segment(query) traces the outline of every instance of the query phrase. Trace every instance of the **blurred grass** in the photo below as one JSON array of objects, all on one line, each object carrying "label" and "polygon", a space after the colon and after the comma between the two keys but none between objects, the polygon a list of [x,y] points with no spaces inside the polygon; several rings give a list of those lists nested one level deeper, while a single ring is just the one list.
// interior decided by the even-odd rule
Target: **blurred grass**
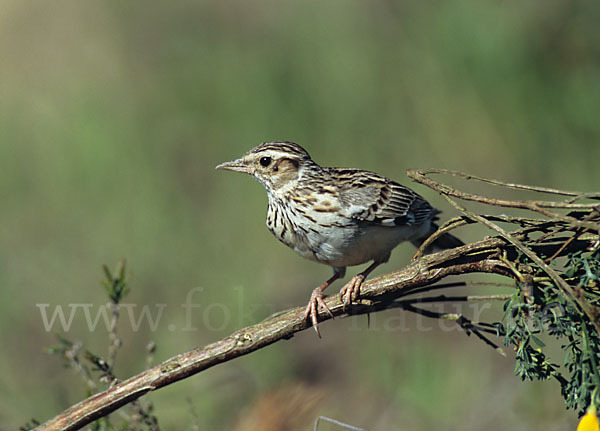
[{"label": "blurred grass", "polygon": [[[468,0],[434,3],[411,1],[248,2],[130,1],[35,3],[6,0],[0,6],[0,244],[0,332],[5,354],[0,359],[0,425],[13,429],[33,416],[43,420],[83,397],[83,388],[71,373],[41,351],[54,342],[52,333],[45,333],[36,304],[104,303],[100,265],[128,258],[133,292],[126,301],[140,305],[168,304],[156,333],[144,328],[135,334],[123,321],[121,334],[126,343],[118,358],[118,372],[125,377],[143,368],[143,347],[151,337],[158,343],[158,360],[210,341],[281,308],[304,303],[312,287],[329,275],[329,269],[300,259],[272,238],[264,227],[265,192],[248,178],[213,171],[216,164],[236,157],[263,140],[288,139],[306,146],[318,163],[372,169],[406,183],[406,167],[444,167],[501,179],[568,189],[597,190],[600,128],[600,55],[599,6],[591,1],[551,1],[484,3]],[[521,384],[512,375],[512,363],[457,332],[366,330],[366,323],[345,320],[326,325],[324,341],[305,334],[151,395],[165,429],[184,429],[192,423],[189,398],[204,429],[231,427],[260,395],[289,381],[305,381],[330,391],[318,413],[372,429],[392,429],[399,421],[420,430],[443,425],[458,429],[563,429],[576,423],[573,414],[564,410],[556,384]],[[204,288],[192,297],[203,306],[193,319],[199,331],[169,331],[168,324],[185,327],[182,305],[194,287]],[[98,354],[107,346],[101,330],[90,333],[80,315],[67,337],[84,340]],[[403,265],[413,250],[401,245],[384,271]],[[443,210],[448,206],[429,190],[417,189]],[[217,304],[208,316],[202,313],[209,304]],[[465,232],[466,239],[477,239],[478,232]],[[251,311],[240,316],[241,304]]]}]

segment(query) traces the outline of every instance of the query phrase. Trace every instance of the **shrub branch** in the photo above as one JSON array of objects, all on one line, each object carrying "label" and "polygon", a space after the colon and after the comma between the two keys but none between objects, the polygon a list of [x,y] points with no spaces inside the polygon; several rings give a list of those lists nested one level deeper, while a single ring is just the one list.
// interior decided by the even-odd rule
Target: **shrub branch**
[{"label": "shrub branch", "polygon": [[[585,200],[599,200],[600,193],[582,193],[500,182],[446,170],[412,170],[407,173],[411,178],[441,193],[463,214],[445,223],[429,242],[441,234],[465,225],[480,224],[494,231],[496,236],[430,255],[422,256],[423,245],[406,267],[369,280],[361,287],[361,301],[345,311],[338,294],[324,299],[334,318],[373,313],[396,308],[434,319],[449,320],[503,354],[503,349],[488,337],[504,336],[504,345],[514,345],[518,366],[516,372],[523,378],[547,378],[552,376],[560,383],[563,394],[570,394],[572,381],[560,373],[557,366],[550,363],[540,351],[529,344],[540,340],[526,326],[528,319],[543,319],[538,314],[543,306],[555,302],[564,303],[575,321],[564,323],[558,315],[551,330],[572,340],[573,361],[590,362],[577,348],[576,339],[581,333],[588,345],[597,341],[600,329],[595,276],[584,253],[596,256],[599,248],[600,206],[596,203],[575,203]],[[41,430],[77,430],[148,393],[279,341],[292,338],[297,332],[307,329],[310,325],[304,318],[304,307],[297,307],[273,315],[259,323],[239,330],[214,343],[179,354],[124,381],[118,381],[110,387],[74,405],[37,428]],[[509,188],[566,197],[559,201],[537,200],[515,201],[491,198],[463,192],[428,178],[432,174],[443,174]],[[473,322],[463,315],[428,310],[426,304],[505,300],[505,323]],[[532,218],[477,214],[466,209],[451,198],[503,207],[529,210],[545,218]],[[448,282],[444,284],[434,284],[448,277],[474,273],[497,274],[509,279],[511,283]],[[474,288],[481,284],[492,285],[504,289],[503,293],[484,296],[431,294],[441,289]],[[568,405],[581,407],[580,403],[589,401],[591,395],[578,393],[577,399]],[[554,263],[558,258],[570,262],[571,271],[562,270]],[[319,315],[320,323],[332,319],[327,312]],[[500,222],[514,227],[510,232],[499,226]],[[568,328],[582,328],[576,333],[568,332]],[[512,286],[512,293],[506,294],[506,286]],[[578,366],[575,362],[572,369],[576,375]]]}]

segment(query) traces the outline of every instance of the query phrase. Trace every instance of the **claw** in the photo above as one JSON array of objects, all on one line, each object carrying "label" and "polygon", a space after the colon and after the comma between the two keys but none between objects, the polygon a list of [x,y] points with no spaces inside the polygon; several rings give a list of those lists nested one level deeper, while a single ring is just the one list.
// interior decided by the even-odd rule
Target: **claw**
[{"label": "claw", "polygon": [[343,311],[346,311],[347,306],[349,306],[359,298],[360,288],[365,278],[364,274],[356,274],[340,291],[340,299],[343,303]]},{"label": "claw", "polygon": [[305,311],[305,319],[310,320],[319,338],[322,338],[318,326],[318,317],[319,307],[325,310],[329,314],[331,318],[335,318],[333,314],[329,308],[323,300],[324,296],[320,288],[317,288],[312,291],[311,297]]}]

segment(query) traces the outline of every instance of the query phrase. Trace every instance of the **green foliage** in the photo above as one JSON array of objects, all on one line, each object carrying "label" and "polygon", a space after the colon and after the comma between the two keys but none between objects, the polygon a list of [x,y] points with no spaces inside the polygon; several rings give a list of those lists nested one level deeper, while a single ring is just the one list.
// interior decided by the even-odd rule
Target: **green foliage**
[{"label": "green foliage", "polygon": [[[567,407],[576,409],[583,413],[590,404],[597,405],[600,400],[595,394],[600,386],[600,339],[594,325],[573,299],[547,281],[542,271],[538,270],[530,280],[540,282],[533,285],[519,284],[519,291],[503,305],[505,311],[502,323],[498,324],[499,333],[504,336],[504,344],[514,346],[516,363],[515,374],[524,380],[556,378],[561,385],[561,391]],[[598,282],[600,278],[600,250],[580,251],[569,254],[562,268],[562,277],[577,289],[576,294],[580,295],[597,311],[596,305],[600,297]],[[562,369],[548,359],[548,354],[544,351],[546,346],[539,337],[543,333],[559,341],[563,354]],[[521,256],[521,263],[532,265]]]},{"label": "green foliage", "polygon": [[[116,321],[114,323],[109,346],[110,361],[88,350],[83,350],[82,342],[75,342],[57,333],[58,344],[46,349],[47,353],[61,357],[64,366],[72,369],[81,376],[86,387],[86,397],[113,384],[117,381],[113,368],[116,351],[121,345],[116,336]],[[95,421],[90,425],[92,430],[99,431],[119,430],[126,431],[140,430],[159,431],[158,420],[153,413],[154,407],[152,403],[135,400],[130,404],[129,415],[123,414],[118,426],[113,423],[109,416],[103,417]],[[119,315],[117,306],[129,291],[126,281],[126,269],[125,260],[122,258],[113,274],[106,265],[102,266],[106,279],[101,281],[110,300],[115,319],[118,319]],[[155,342],[149,342],[146,348],[148,356],[146,363],[150,366],[156,347]],[[30,424],[26,424],[22,429],[27,430]]]},{"label": "green foliage", "polygon": [[87,361],[93,365],[92,371],[98,372],[101,374],[100,381],[108,383],[115,382],[116,378],[113,373],[112,368],[109,363],[100,356],[96,355],[89,351],[86,351],[84,356]]},{"label": "green foliage", "polygon": [[29,431],[41,424],[39,421],[34,418],[33,417],[30,421],[20,427],[19,426],[19,431]]},{"label": "green foliage", "polygon": [[102,266],[106,279],[102,281],[102,283],[110,299],[113,304],[119,304],[124,297],[129,293],[129,289],[127,285],[125,268],[126,266],[125,261],[123,258],[119,263],[117,268],[113,274],[106,265]]}]

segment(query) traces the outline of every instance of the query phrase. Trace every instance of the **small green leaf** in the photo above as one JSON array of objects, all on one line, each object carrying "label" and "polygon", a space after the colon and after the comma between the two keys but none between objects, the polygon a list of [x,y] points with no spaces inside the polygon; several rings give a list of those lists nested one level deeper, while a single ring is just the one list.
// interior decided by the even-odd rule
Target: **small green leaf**
[{"label": "small green leaf", "polygon": [[537,337],[533,335],[531,335],[531,339],[540,347],[542,348],[546,346],[544,342],[540,339]]}]

